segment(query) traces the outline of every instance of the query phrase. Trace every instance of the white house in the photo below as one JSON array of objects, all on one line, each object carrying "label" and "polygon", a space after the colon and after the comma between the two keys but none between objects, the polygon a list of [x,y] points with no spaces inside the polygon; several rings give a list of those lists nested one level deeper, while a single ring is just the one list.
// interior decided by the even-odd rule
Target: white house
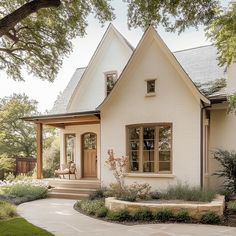
[{"label": "white house", "polygon": [[[87,67],[77,69],[68,85],[56,102],[50,114],[45,116],[27,118],[27,120],[32,121],[38,124],[38,177],[41,178],[42,160],[42,125],[51,125],[61,129],[61,164],[71,161],[76,162],[78,179],[99,179],[103,185],[107,185],[115,181],[111,172],[105,164],[108,149],[113,149],[116,156],[128,156],[129,160],[128,171],[125,178],[127,184],[134,182],[147,182],[154,188],[165,188],[170,184],[181,182],[196,186],[214,187],[219,184],[216,178],[212,174],[218,167],[212,156],[212,152],[218,148],[230,150],[236,150],[236,115],[227,112],[227,95],[236,91],[235,65],[226,71],[217,65],[216,50],[213,46],[205,46],[172,53],[168,48],[152,26],[147,29],[135,50],[122,35],[110,24]],[[226,77],[227,87],[206,97],[200,91],[196,85]]]}]

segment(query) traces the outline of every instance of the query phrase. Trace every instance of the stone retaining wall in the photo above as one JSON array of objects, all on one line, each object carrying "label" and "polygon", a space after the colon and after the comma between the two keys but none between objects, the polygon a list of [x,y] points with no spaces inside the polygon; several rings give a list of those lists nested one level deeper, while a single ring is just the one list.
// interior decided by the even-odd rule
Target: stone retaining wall
[{"label": "stone retaining wall", "polygon": [[151,209],[152,210],[160,210],[168,209],[172,211],[174,213],[176,213],[183,210],[187,210],[190,216],[195,219],[200,219],[203,214],[209,211],[210,211],[214,212],[220,216],[222,216],[224,211],[225,205],[225,200],[224,196],[220,195],[217,195],[215,199],[212,202],[208,203],[193,203],[189,202],[179,203],[169,203],[147,202],[131,202],[118,200],[112,197],[106,198],[105,201],[105,205],[108,209],[113,210],[127,208],[131,210],[140,207],[147,207]]}]

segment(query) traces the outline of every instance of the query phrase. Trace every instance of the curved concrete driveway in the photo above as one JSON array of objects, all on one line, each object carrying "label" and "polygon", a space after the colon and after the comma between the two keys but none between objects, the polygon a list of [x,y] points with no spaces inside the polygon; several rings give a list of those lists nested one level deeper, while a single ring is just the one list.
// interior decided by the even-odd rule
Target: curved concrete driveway
[{"label": "curved concrete driveway", "polygon": [[182,224],[157,224],[139,225],[129,226],[111,223],[94,219],[81,214],[77,212],[73,209],[74,200],[56,199],[46,199],[25,203],[18,206],[17,210],[19,214],[30,222],[53,233],[57,236],[134,236],[236,236],[236,228],[217,226]]}]

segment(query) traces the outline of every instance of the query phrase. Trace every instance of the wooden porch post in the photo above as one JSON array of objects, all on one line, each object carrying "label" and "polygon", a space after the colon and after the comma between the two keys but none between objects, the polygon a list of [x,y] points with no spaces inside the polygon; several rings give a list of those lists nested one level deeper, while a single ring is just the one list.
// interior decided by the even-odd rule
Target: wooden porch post
[{"label": "wooden porch post", "polygon": [[42,123],[38,123],[37,126],[37,179],[41,179],[43,178],[42,171],[42,159],[43,161],[42,152],[42,127],[43,129]]}]

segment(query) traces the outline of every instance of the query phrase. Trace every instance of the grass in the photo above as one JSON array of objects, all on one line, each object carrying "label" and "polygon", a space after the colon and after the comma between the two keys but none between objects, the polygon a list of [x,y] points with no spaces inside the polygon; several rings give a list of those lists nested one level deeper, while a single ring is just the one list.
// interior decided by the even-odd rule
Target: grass
[{"label": "grass", "polygon": [[233,201],[229,201],[227,205],[228,210],[233,213],[236,213],[236,200],[231,200]]},{"label": "grass", "polygon": [[24,219],[22,218],[14,218],[9,220],[0,221],[0,235],[3,236],[46,236],[52,236],[54,235],[44,230],[31,224]]},{"label": "grass", "polygon": [[7,219],[13,217],[17,215],[16,211],[16,207],[13,205],[7,202],[1,201],[0,202],[0,220]]},{"label": "grass", "polygon": [[179,200],[190,201],[207,202],[211,202],[215,197],[215,192],[210,190],[202,190],[199,188],[195,187],[191,187],[187,185],[177,184],[179,185],[169,187],[167,190],[160,193],[160,199],[169,200]]}]

